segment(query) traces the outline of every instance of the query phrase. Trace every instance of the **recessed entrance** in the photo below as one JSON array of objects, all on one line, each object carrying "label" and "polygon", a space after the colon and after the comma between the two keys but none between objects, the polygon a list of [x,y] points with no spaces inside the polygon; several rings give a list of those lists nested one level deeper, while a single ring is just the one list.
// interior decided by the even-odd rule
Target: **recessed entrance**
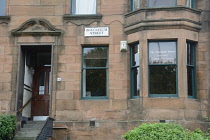
[{"label": "recessed entrance", "polygon": [[24,120],[22,119],[39,120],[46,119],[47,116],[49,116],[51,85],[51,64],[52,46],[50,45],[23,45],[21,46],[20,47],[19,66],[18,81],[18,88],[17,107],[19,119]]}]

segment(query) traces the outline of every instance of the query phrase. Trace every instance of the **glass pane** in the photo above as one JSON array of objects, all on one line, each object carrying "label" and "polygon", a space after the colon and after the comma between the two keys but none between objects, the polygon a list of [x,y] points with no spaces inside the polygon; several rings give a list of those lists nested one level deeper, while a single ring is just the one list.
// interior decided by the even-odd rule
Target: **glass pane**
[{"label": "glass pane", "polygon": [[194,65],[194,44],[190,43],[187,43],[187,64],[190,65]]},{"label": "glass pane", "polygon": [[0,0],[0,16],[5,16],[6,14],[6,0]]},{"label": "glass pane", "polygon": [[96,14],[96,4],[97,0],[72,0],[72,7],[71,5],[72,9],[72,14]]},{"label": "glass pane", "polygon": [[150,68],[149,87],[150,85],[150,94],[176,94],[176,66],[174,65],[167,65],[169,66],[161,65],[157,66],[152,66],[148,67]]},{"label": "glass pane", "polygon": [[84,59],[84,63],[83,67],[107,67],[107,48],[105,47],[96,47],[94,48],[85,48],[83,49]]},{"label": "glass pane", "polygon": [[149,42],[149,64],[176,64],[176,42]]},{"label": "glass pane", "polygon": [[193,78],[192,80],[193,72],[193,68],[191,67],[187,67],[187,78],[188,82],[187,80],[188,84],[188,96],[193,96]]},{"label": "glass pane", "polygon": [[86,59],[95,59],[99,58],[106,59],[107,57],[107,48],[105,47],[96,47],[94,48],[84,48],[83,52],[85,60]]},{"label": "glass pane", "polygon": [[132,52],[131,56],[132,62],[132,66],[139,66],[139,58],[140,60],[139,55],[139,44],[135,44],[137,45],[131,47],[131,54]]},{"label": "glass pane", "polygon": [[131,87],[132,85],[131,89],[132,87],[133,96],[139,96],[140,88],[140,68],[139,67],[137,68],[133,68],[132,71],[132,77],[133,78],[132,81],[133,79],[132,84]]},{"label": "glass pane", "polygon": [[106,70],[104,69],[100,69],[102,70],[86,70],[86,97],[102,96],[106,96],[107,89],[106,88],[106,79],[107,75],[106,74]]},{"label": "glass pane", "polygon": [[140,8],[139,0],[133,0],[132,3],[132,11],[136,10]]},{"label": "glass pane", "polygon": [[186,6],[191,8],[195,8],[195,0],[187,0],[186,2]]},{"label": "glass pane", "polygon": [[163,7],[172,6],[176,6],[176,0],[149,0],[149,7]]},{"label": "glass pane", "polygon": [[107,65],[107,59],[85,59],[84,62],[85,60],[85,65],[83,66],[88,67],[106,67]]},{"label": "glass pane", "polygon": [[39,95],[44,95],[45,89],[45,72],[40,72],[39,79]]}]

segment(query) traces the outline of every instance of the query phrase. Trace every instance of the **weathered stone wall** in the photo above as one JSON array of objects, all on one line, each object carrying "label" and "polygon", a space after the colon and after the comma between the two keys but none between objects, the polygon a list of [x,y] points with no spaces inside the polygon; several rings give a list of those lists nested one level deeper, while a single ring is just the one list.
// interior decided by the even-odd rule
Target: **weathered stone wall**
[{"label": "weathered stone wall", "polygon": [[[61,127],[61,129],[54,129],[54,139],[61,139],[68,137],[74,140],[91,140],[95,139],[102,140],[112,140],[120,139],[121,135],[144,122],[159,122],[160,120],[173,121],[183,124],[192,129],[199,127],[204,128],[202,120],[209,115],[209,63],[209,47],[210,43],[209,38],[209,11],[210,4],[209,0],[197,1],[197,9],[201,9],[201,11],[183,7],[187,1],[183,0],[178,0],[177,3],[182,8],[174,8],[170,11],[163,8],[158,8],[152,11],[147,10],[147,0],[142,0],[140,6],[143,10],[136,11],[128,14],[129,8],[129,0],[98,0],[97,13],[102,15],[102,19],[72,19],[69,17],[70,9],[70,0],[10,0],[7,4],[7,13],[10,17],[9,23],[0,22],[0,112],[7,113],[15,113],[18,70],[19,46],[25,44],[53,44],[53,71],[50,116],[55,119],[54,124],[55,127]],[[178,98],[154,98],[148,97],[148,40],[169,39],[177,40],[178,74]],[[97,46],[105,45],[109,47],[108,88],[108,100],[81,100],[81,77],[82,45]],[[141,84],[140,99],[130,99],[130,56],[129,48],[127,52],[120,52],[120,41],[127,40],[128,43],[139,42],[140,46],[141,77],[140,78]],[[64,31],[63,37],[57,37],[49,35],[37,36],[28,35],[12,36],[11,31],[18,28],[25,22],[33,18],[48,20],[55,27]],[[187,95],[186,58],[186,40],[198,42],[197,49],[197,99],[188,99]],[[84,37],[84,27],[105,27],[110,28],[110,35],[107,37]],[[131,25],[142,20],[159,20],[155,22]],[[95,121],[95,126],[90,126],[90,121]],[[56,81],[57,77],[62,78],[62,81]],[[145,28],[149,23],[152,28]],[[184,21],[175,20],[177,19],[188,19]],[[174,21],[165,21],[172,18]],[[63,19],[63,15],[68,16]],[[165,26],[156,26],[163,24]],[[189,22],[191,20],[196,22]],[[202,26],[198,23],[202,23]],[[200,31],[199,27],[202,27]]]}]

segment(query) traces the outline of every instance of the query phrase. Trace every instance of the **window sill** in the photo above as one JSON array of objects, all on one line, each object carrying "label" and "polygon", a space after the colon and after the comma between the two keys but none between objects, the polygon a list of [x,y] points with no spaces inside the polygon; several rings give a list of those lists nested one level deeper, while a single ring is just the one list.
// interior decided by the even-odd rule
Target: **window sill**
[{"label": "window sill", "polygon": [[70,22],[76,25],[88,25],[94,22],[98,22],[102,19],[102,15],[101,14],[98,14],[94,15],[64,15],[63,18],[66,23]]},{"label": "window sill", "polygon": [[133,96],[129,99],[139,99],[141,97],[139,96]]},{"label": "window sill", "polygon": [[10,16],[0,16],[0,24],[4,23],[7,24],[8,24],[10,20]]},{"label": "window sill", "polygon": [[150,97],[154,98],[152,97],[157,98],[177,98],[179,96],[176,94],[167,94],[169,95],[163,94],[149,94],[149,98]]},{"label": "window sill", "polygon": [[80,99],[85,100],[105,100],[109,98],[104,96],[102,97],[83,97]]}]

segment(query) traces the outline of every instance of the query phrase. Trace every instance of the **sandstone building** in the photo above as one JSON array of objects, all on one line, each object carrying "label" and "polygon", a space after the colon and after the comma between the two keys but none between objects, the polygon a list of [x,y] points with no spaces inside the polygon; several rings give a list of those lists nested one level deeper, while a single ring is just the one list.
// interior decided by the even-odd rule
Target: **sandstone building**
[{"label": "sandstone building", "polygon": [[0,112],[16,114],[18,121],[42,119],[48,116],[54,119],[54,138],[60,139],[67,137],[73,140],[117,140],[127,131],[144,122],[167,122],[174,121],[182,124],[191,129],[198,128],[205,128],[204,118],[209,117],[210,68],[210,0],[205,0],[0,0]]}]

